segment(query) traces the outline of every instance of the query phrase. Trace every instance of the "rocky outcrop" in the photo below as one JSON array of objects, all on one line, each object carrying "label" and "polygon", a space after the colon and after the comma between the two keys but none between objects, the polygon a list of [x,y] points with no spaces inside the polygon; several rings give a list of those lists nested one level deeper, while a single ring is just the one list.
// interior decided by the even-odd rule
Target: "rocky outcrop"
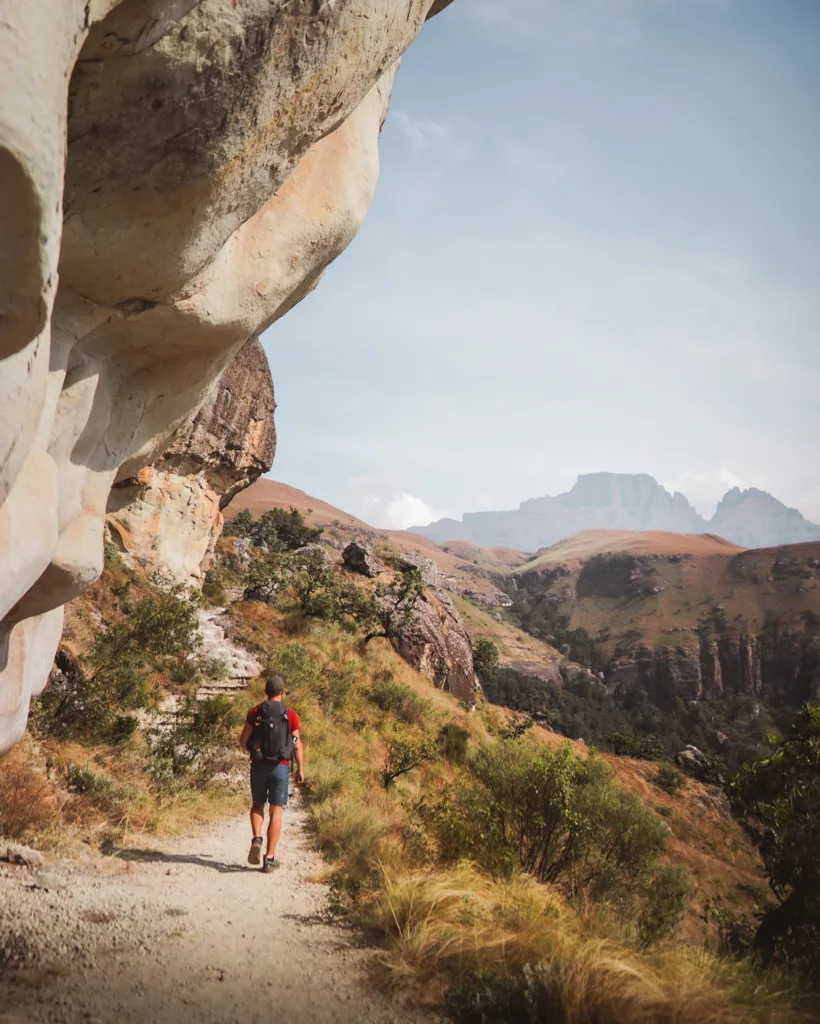
[{"label": "rocky outcrop", "polygon": [[675,695],[684,700],[715,699],[726,693],[763,697],[795,705],[820,698],[820,636],[802,633],[780,633],[756,635],[726,635],[716,638],[702,637],[698,646],[654,647],[639,644],[630,654],[615,658],[606,673],[607,686],[614,694],[623,695],[641,687],[652,697],[664,701]]},{"label": "rocky outcrop", "polygon": [[446,0],[349,0],[318,4],[310,0],[67,0],[55,5],[6,0],[0,22],[0,750],[6,749],[24,730],[30,697],[43,686],[60,636],[63,604],[79,595],[101,573],[105,516],[111,487],[154,465],[244,343],[281,317],[316,286],[325,269],[353,238],[371,202],[378,172],[377,144],[399,58],[428,17],[446,5]]},{"label": "rocky outcrop", "polygon": [[398,564],[402,570],[413,569],[417,571],[423,585],[423,591],[414,608],[411,620],[407,626],[394,640],[395,649],[406,661],[429,678],[437,686],[470,705],[474,702],[479,683],[474,670],[471,639],[457,609],[442,583],[437,565],[431,559],[412,553],[403,553]]},{"label": "rocky outcrop", "polygon": [[375,577],[385,570],[385,565],[377,558],[369,545],[359,541],[353,541],[344,548],[342,554],[343,562],[350,569],[371,578]]},{"label": "rocky outcrop", "polygon": [[427,586],[415,607],[413,621],[395,641],[396,650],[410,664],[429,678],[437,687],[470,704],[474,702],[478,685],[473,665],[472,647],[469,635],[449,595],[441,587]]},{"label": "rocky outcrop", "polygon": [[272,466],[276,445],[273,384],[265,353],[257,338],[244,347],[220,377],[199,413],[177,436],[170,448],[155,464],[142,470],[138,476],[114,486],[109,500],[108,527],[127,559],[147,570],[160,570],[176,581],[188,584],[201,584],[223,526],[222,510],[238,492],[249,486]]}]

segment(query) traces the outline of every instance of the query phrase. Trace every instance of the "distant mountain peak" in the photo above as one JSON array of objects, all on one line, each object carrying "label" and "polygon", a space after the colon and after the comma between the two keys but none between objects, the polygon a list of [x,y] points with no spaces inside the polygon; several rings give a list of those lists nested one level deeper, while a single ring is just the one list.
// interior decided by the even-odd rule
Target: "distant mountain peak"
[{"label": "distant mountain peak", "polygon": [[545,496],[522,501],[517,510],[492,512],[465,513],[461,521],[449,519],[412,529],[439,543],[451,540],[462,540],[486,546],[504,546],[531,552],[547,547],[571,535],[590,529],[649,530],[702,534],[713,533],[744,547],[765,547],[820,539],[820,526],[809,522],[795,509],[790,509],[769,493],[756,488],[731,488],[719,503],[714,517],[708,521],[699,515],[684,494],[678,491],[671,493],[648,473],[628,474],[599,472],[580,474],[570,490],[556,496]]}]

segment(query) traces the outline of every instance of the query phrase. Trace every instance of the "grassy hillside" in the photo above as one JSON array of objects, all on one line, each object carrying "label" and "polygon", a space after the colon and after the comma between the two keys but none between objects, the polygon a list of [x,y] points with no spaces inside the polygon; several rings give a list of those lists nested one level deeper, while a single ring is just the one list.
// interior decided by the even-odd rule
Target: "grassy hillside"
[{"label": "grassy hillside", "polygon": [[663,531],[633,531],[609,529],[583,531],[565,539],[537,553],[533,558],[518,566],[518,572],[527,572],[556,565],[584,561],[596,555],[622,553],[629,553],[637,555],[657,554],[666,555],[732,555],[745,549],[712,534],[680,534]]},{"label": "grassy hillside", "polygon": [[[721,1022],[800,1020],[798,993],[779,976],[722,959],[718,924],[752,913],[767,899],[759,858],[708,787],[684,778],[674,789],[656,780],[657,765],[598,755],[536,726],[522,733],[517,717],[485,704],[469,712],[402,661],[385,639],[366,644],[352,622],[308,614],[287,588],[270,602],[238,599],[229,606],[233,633],[270,670],[285,674],[289,701],[300,714],[307,757],[310,809],[317,842],[327,855],[333,907],[363,927],[381,944],[385,976],[416,987],[417,998],[442,1005],[455,1022],[522,1020],[521,1007],[550,1006],[550,1020],[627,1024],[659,1020]],[[102,580],[70,610],[68,636],[60,662],[75,687],[59,681],[34,711],[32,736],[0,764],[0,808],[5,832],[39,845],[84,841],[94,849],[131,842],[143,832],[184,828],[244,804],[242,759],[232,751],[241,709],[261,694],[261,678],[247,692],[220,703],[184,700],[220,667],[203,663],[184,628],[189,601],[131,572],[112,554]],[[132,730],[111,716],[68,718],[62,700],[71,693],[99,700],[126,693],[118,708],[140,720]],[[181,644],[124,645],[139,622],[162,624],[162,638],[175,629]],[[168,697],[177,698],[170,744],[151,730],[158,717],[168,722]],[[232,562],[224,571],[241,590],[244,574]],[[117,671],[105,676],[112,651]]]},{"label": "grassy hillside", "polygon": [[653,646],[688,640],[703,618],[718,608],[728,627],[738,633],[758,633],[773,618],[786,628],[803,629],[806,617],[820,613],[820,542],[746,551],[715,537],[612,531],[590,531],[562,542],[513,570],[516,577],[533,582],[550,595],[569,613],[569,628],[581,628],[597,637],[610,655],[632,635]]}]

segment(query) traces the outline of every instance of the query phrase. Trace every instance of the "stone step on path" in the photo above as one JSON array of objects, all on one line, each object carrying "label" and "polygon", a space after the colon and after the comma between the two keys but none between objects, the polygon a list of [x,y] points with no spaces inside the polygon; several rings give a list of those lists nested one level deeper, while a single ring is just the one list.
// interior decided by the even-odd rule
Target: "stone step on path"
[{"label": "stone step on path", "polygon": [[199,627],[203,642],[198,652],[200,658],[212,659],[223,664],[225,671],[221,678],[210,681],[199,688],[197,695],[199,700],[224,694],[229,695],[240,692],[246,688],[249,681],[261,672],[261,666],[255,657],[228,637],[227,628],[229,621],[226,608],[219,607],[198,610]]},{"label": "stone step on path", "polygon": [[[224,695],[230,696],[246,690],[250,680],[261,672],[261,666],[252,654],[232,641],[227,635],[228,618],[226,608],[200,609],[197,613],[202,642],[197,651],[197,658],[218,660],[224,667],[223,675],[200,686],[195,694],[198,701]],[[182,700],[177,694],[168,694],[157,711],[141,713],[139,717],[144,728],[164,730],[172,725],[175,714],[182,706]]]}]

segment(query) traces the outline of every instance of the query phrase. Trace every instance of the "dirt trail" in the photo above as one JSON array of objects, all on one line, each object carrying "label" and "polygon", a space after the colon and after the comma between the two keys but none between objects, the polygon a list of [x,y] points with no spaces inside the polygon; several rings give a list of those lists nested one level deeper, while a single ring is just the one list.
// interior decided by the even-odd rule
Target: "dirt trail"
[{"label": "dirt trail", "polygon": [[0,1024],[23,1022],[58,1024],[175,1024],[189,1020],[201,1024],[262,1024],[285,1020],[298,1024],[421,1024],[439,1019],[433,1014],[413,1010],[375,987],[368,973],[375,953],[360,946],[357,934],[326,918],[327,887],[313,880],[322,870],[322,860],[306,840],[304,810],[287,810],[280,848],[282,867],[268,876],[245,865],[250,831],[245,817],[220,823],[195,839],[154,842],[142,849],[123,850],[95,868],[50,863],[42,888],[32,885],[36,877],[23,868],[8,869],[0,879],[0,954],[22,943],[27,966],[0,969]]}]

